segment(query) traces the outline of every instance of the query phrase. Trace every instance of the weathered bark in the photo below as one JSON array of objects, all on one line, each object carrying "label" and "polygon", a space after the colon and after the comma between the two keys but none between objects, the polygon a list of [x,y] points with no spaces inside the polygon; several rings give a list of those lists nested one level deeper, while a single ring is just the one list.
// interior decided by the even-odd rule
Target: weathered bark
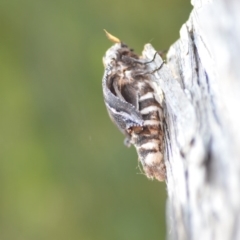
[{"label": "weathered bark", "polygon": [[[228,0],[203,1],[192,1],[194,8],[188,21],[182,27],[180,31],[180,38],[170,49],[167,56],[167,63],[160,70],[155,72],[159,87],[164,93],[166,107],[165,114],[165,159],[167,171],[167,184],[168,198],[167,207],[168,229],[168,238],[176,240],[197,239],[215,239],[219,240],[240,239],[240,108],[240,0]],[[151,60],[154,55],[155,51],[148,43],[145,47],[143,54]],[[151,64],[152,70],[161,64],[161,60],[158,55]]]}]

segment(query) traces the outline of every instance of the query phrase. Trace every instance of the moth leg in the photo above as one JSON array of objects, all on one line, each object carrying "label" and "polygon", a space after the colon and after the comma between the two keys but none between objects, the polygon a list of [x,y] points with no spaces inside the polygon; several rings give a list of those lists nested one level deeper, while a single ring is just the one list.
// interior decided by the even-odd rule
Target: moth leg
[{"label": "moth leg", "polygon": [[152,74],[161,69],[163,65],[165,62],[164,60],[159,67],[152,71],[145,71],[141,72],[141,71],[135,73],[134,77],[141,76],[149,74]]},{"label": "moth leg", "polygon": [[150,71],[151,74],[155,73],[155,72],[160,70],[165,62],[164,60],[159,67],[151,72]]},{"label": "moth leg", "polygon": [[156,51],[152,60],[149,61],[144,63],[145,64],[146,64],[150,63],[154,61],[158,53],[161,57],[162,58],[163,58],[165,53],[168,51],[165,50],[163,51]]},{"label": "moth leg", "polygon": [[154,61],[158,53],[157,51],[156,51],[152,60],[149,61],[144,63],[144,64],[148,64]]},{"label": "moth leg", "polygon": [[150,63],[154,61],[156,57],[156,55],[159,53],[156,51],[152,60],[146,62],[146,61],[139,59],[138,59],[131,57],[127,56],[123,56],[123,58],[126,62],[127,61],[134,63],[137,63],[145,65]]},{"label": "moth leg", "polygon": [[122,100],[125,101],[124,97],[122,96],[121,92],[118,87],[117,81],[115,81],[117,80],[113,81],[113,88],[117,96],[118,97]]},{"label": "moth leg", "polygon": [[[145,64],[145,62],[143,60],[134,58],[134,57],[127,56],[123,56],[122,58],[124,62],[130,64],[134,63]],[[131,68],[131,67],[132,66],[128,67]]]}]

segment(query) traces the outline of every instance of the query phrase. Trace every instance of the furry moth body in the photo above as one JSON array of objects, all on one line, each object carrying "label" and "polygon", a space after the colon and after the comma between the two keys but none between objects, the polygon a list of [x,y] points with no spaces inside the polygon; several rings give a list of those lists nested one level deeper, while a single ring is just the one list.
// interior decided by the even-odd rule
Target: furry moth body
[{"label": "furry moth body", "polygon": [[136,54],[125,44],[118,39],[109,34],[108,37],[116,43],[108,50],[103,58],[103,62],[105,67],[105,71],[102,82],[104,99],[109,115],[112,120],[126,137],[125,142],[127,146],[134,145],[137,151],[139,160],[147,177],[151,179],[155,178],[160,181],[165,180],[165,167],[163,157],[163,139],[162,118],[163,120],[162,104],[155,91],[154,84],[151,80],[151,73],[148,67],[148,63],[145,59],[140,57]]}]

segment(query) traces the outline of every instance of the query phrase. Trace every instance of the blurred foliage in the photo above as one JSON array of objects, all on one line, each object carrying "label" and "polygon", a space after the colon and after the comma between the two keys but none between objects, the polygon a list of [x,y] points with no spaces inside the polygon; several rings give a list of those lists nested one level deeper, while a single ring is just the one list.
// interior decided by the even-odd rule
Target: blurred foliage
[{"label": "blurred foliage", "polygon": [[0,27],[1,31],[0,46],[0,108],[1,114],[0,123],[0,183],[1,187],[0,210],[0,240],[80,239],[84,240],[103,239],[128,240],[165,239],[165,183],[152,182],[142,175],[137,167],[137,156],[134,148],[128,149],[123,145],[123,137],[117,129],[110,121],[103,102],[101,84],[103,72],[102,57],[111,44],[106,38],[102,28],[106,29],[136,49],[139,54],[144,44],[150,41],[157,50],[165,50],[178,38],[180,26],[187,20],[191,7],[188,0],[111,1],[61,0],[36,1],[32,0],[0,0]]}]

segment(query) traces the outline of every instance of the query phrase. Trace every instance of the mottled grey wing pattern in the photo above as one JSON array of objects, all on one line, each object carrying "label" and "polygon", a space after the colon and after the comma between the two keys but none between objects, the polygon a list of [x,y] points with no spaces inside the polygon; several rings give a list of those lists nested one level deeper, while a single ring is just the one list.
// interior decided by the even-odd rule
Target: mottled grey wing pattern
[{"label": "mottled grey wing pattern", "polygon": [[113,94],[110,90],[112,86],[111,81],[111,70],[112,66],[110,65],[106,68],[102,83],[103,89],[104,100],[108,111],[110,116],[113,121],[123,133],[126,133],[126,129],[129,129],[134,126],[143,126],[143,120],[141,115],[136,109],[133,105],[118,97]]}]

